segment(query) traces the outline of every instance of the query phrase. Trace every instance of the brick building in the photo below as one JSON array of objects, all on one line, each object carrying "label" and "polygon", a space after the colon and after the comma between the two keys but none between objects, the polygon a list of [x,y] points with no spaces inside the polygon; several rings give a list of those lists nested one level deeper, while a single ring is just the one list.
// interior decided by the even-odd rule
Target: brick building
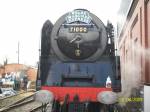
[{"label": "brick building", "polygon": [[118,23],[118,28],[119,48],[120,53],[121,69],[122,91],[124,93],[128,93],[128,95],[131,95],[133,91],[130,91],[134,88],[136,88],[140,89],[140,87],[144,87],[144,112],[150,112],[150,106],[149,108],[150,100],[150,51],[150,0],[122,0],[119,13],[119,17],[120,19]]},{"label": "brick building", "polygon": [[[124,92],[126,91],[130,92],[132,88],[138,88],[144,85],[149,87],[149,90],[146,90],[150,92],[150,0],[122,0],[121,5],[120,12],[119,10],[120,17],[123,17],[122,21],[118,24],[118,28],[119,46],[121,62],[121,69],[122,85],[122,89]],[[144,98],[149,100],[150,102],[150,97],[146,95],[145,97],[145,93],[146,94],[144,91]],[[147,110],[145,106],[145,111],[143,112],[150,112],[150,107],[147,108]],[[144,101],[144,105],[149,104],[149,103],[145,103]],[[122,5],[125,4],[127,5]]]},{"label": "brick building", "polygon": [[29,80],[34,81],[36,80],[37,73],[37,69],[32,67],[27,66],[22,64],[8,64],[4,66],[1,66],[0,69],[0,75],[4,74],[5,73],[18,72],[22,72],[26,74],[27,74],[27,75],[29,79]]},{"label": "brick building", "polygon": [[28,78],[32,81],[36,81],[37,73],[37,69],[35,68],[30,67],[27,71]]}]

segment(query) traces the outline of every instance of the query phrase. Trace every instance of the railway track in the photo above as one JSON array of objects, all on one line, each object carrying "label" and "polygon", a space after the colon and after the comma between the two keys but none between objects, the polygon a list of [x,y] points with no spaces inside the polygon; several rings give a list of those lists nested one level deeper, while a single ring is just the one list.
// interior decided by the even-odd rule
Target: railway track
[{"label": "railway track", "polygon": [[35,92],[31,92],[31,91],[29,92],[25,92],[9,97],[1,99],[0,100],[0,112],[48,112],[46,111],[47,105],[48,103],[43,104],[42,102],[38,101],[35,100]]},{"label": "railway track", "polygon": [[10,105],[14,105],[27,99],[33,96],[34,94],[34,92],[33,91],[29,91],[27,92],[23,92],[13,96],[8,97],[1,99],[0,100],[0,110],[2,110],[2,108],[6,108],[12,106]]},{"label": "railway track", "polygon": [[31,112],[35,112],[39,110],[40,112],[42,111],[40,111],[42,107],[46,107],[46,105],[44,106],[41,102],[37,102],[33,100],[27,100],[29,101],[22,102],[11,106],[6,108],[2,108],[4,109],[1,111],[0,112]]}]

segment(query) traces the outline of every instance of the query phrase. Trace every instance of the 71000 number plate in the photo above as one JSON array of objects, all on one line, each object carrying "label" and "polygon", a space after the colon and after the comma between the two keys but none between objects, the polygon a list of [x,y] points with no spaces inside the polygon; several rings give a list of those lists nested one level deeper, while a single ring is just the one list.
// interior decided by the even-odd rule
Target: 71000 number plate
[{"label": "71000 number plate", "polygon": [[69,32],[72,33],[87,33],[88,32],[88,28],[84,26],[73,26],[69,27]]}]

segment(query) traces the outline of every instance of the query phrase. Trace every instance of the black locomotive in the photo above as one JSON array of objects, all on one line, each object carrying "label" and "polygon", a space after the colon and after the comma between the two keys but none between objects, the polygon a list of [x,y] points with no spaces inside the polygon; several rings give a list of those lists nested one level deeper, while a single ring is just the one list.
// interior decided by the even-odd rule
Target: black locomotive
[{"label": "black locomotive", "polygon": [[37,81],[37,89],[48,90],[51,94],[51,99],[53,103],[52,111],[73,112],[87,111],[88,112],[99,112],[103,109],[105,104],[111,105],[116,102],[116,96],[115,91],[120,91],[121,86],[120,81],[120,71],[119,58],[115,54],[113,28],[112,23],[108,23],[106,27],[101,20],[93,14],[87,10],[83,9],[77,9],[73,11],[68,13],[67,13],[60,17],[54,25],[48,20],[44,24],[42,29],[41,48],[41,53]]}]

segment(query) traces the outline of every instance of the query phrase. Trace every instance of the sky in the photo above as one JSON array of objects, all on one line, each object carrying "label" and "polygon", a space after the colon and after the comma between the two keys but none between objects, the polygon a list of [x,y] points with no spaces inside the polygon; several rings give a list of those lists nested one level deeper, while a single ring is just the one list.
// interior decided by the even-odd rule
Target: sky
[{"label": "sky", "polygon": [[8,59],[8,63],[18,63],[18,52],[17,54],[18,46],[18,41],[20,46],[19,61],[21,64],[25,64],[35,66],[39,59],[40,37],[41,39],[41,30],[44,22],[49,19],[53,24],[57,21],[58,18],[62,16],[62,15],[75,9],[80,8],[86,9],[88,10],[100,18],[104,23],[106,26],[107,20],[111,21],[114,25],[116,25],[117,19],[117,14],[120,4],[120,0],[1,0],[0,3],[0,64],[4,64],[3,63],[6,58]]}]

